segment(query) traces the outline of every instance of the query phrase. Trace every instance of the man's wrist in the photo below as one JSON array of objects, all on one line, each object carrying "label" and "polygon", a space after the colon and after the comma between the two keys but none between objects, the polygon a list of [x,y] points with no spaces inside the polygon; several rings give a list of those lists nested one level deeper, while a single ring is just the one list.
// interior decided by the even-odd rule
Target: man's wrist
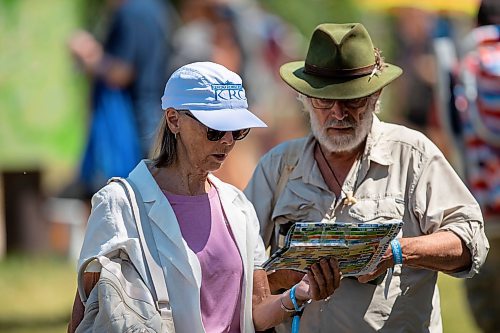
[{"label": "man's wrist", "polygon": [[398,239],[393,239],[390,244],[392,252],[392,256],[394,264],[397,265],[402,265],[403,263],[403,257],[401,245]]}]

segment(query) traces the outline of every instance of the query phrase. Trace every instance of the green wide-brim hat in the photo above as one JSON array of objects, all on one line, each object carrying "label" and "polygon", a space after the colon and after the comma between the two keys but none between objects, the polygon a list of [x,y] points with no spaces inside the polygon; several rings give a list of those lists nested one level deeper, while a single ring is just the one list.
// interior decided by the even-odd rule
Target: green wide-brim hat
[{"label": "green wide-brim hat", "polygon": [[313,32],[305,61],[296,61],[284,64],[280,69],[280,74],[283,80],[295,90],[307,96],[312,97],[330,99],[353,99],[367,96],[374,93],[390,83],[402,74],[402,69],[392,64],[383,63],[365,27],[359,23],[350,23],[348,24],[320,24]]}]

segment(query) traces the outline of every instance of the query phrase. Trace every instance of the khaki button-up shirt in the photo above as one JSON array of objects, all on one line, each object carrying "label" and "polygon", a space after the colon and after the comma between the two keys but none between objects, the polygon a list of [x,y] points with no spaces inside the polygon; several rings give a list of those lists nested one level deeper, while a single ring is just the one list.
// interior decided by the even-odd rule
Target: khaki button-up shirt
[{"label": "khaki button-up shirt", "polygon": [[[326,218],[336,221],[359,223],[399,219],[405,222],[399,237],[412,237],[429,234],[442,230],[450,230],[459,236],[469,249],[472,257],[472,265],[469,270],[452,274],[457,277],[472,277],[484,262],[489,246],[484,231],[481,211],[476,201],[439,150],[433,143],[420,133],[398,125],[384,123],[374,116],[373,125],[368,137],[363,155],[354,164],[343,185],[343,193],[352,192],[358,203],[344,206],[344,193],[339,199],[330,191],[321,174],[313,154],[316,141],[312,136],[283,143],[266,154],[259,163],[245,193],[255,207],[261,226],[261,231],[266,247],[273,241],[274,225],[294,221],[319,221]],[[437,272],[429,270],[403,267],[396,266],[386,299],[384,295],[385,280],[378,285],[360,283],[353,279],[344,279],[329,301],[313,302],[306,307],[300,326],[300,332],[442,332],[438,289],[436,284]],[[278,332],[290,331],[289,323],[277,328]]]}]

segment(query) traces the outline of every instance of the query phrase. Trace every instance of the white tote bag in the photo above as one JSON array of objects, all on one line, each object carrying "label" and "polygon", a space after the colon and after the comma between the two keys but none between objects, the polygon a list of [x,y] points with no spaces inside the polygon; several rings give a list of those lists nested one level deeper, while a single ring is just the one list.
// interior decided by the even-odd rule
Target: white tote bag
[{"label": "white tote bag", "polygon": [[[104,332],[117,333],[127,332],[148,333],[175,333],[175,329],[170,306],[166,284],[162,269],[153,258],[145,239],[139,209],[134,191],[128,182],[122,178],[113,178],[109,181],[115,181],[121,184],[124,188],[130,201],[140,240],[143,253],[151,278],[153,290],[149,289],[126,253],[122,250],[118,250],[107,256],[100,256],[88,259],[82,266],[78,274],[78,290],[82,301],[85,306],[85,310],[83,319],[77,328],[76,333]],[[87,298],[83,286],[83,274],[87,266],[94,261],[99,262],[101,269],[100,276],[98,281]]]}]

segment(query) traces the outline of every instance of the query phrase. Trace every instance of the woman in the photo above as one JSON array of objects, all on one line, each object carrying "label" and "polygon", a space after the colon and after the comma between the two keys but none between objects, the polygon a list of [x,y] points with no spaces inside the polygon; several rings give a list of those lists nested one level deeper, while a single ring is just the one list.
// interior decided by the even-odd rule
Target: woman
[{"label": "woman", "polygon": [[[220,167],[238,140],[243,139],[252,127],[266,127],[264,123],[249,111],[240,76],[217,64],[202,62],[183,66],[174,73],[166,84],[162,105],[165,112],[159,132],[155,156],[152,160],[143,160],[131,173],[129,178],[139,190],[145,205],[153,231],[164,239],[158,248],[164,268],[176,332],[251,332],[272,327],[291,314],[294,307],[288,291],[280,295],[271,295],[266,273],[258,267],[265,261],[265,251],[259,233],[259,225],[252,205],[239,190],[219,180],[210,173]],[[140,253],[134,246],[137,236],[134,228],[126,229],[130,222],[125,221],[129,211],[123,191],[118,184],[110,183],[93,197],[93,207],[79,261],[79,266],[89,258],[108,253],[118,248],[125,248],[134,263],[133,253]],[[327,298],[338,287],[340,275],[336,261],[325,259],[311,267],[311,271],[294,288],[299,306],[311,299],[317,300]],[[83,316],[83,307],[77,295],[70,330],[74,330]],[[98,279],[98,273],[86,272],[84,278],[89,291]]]}]

